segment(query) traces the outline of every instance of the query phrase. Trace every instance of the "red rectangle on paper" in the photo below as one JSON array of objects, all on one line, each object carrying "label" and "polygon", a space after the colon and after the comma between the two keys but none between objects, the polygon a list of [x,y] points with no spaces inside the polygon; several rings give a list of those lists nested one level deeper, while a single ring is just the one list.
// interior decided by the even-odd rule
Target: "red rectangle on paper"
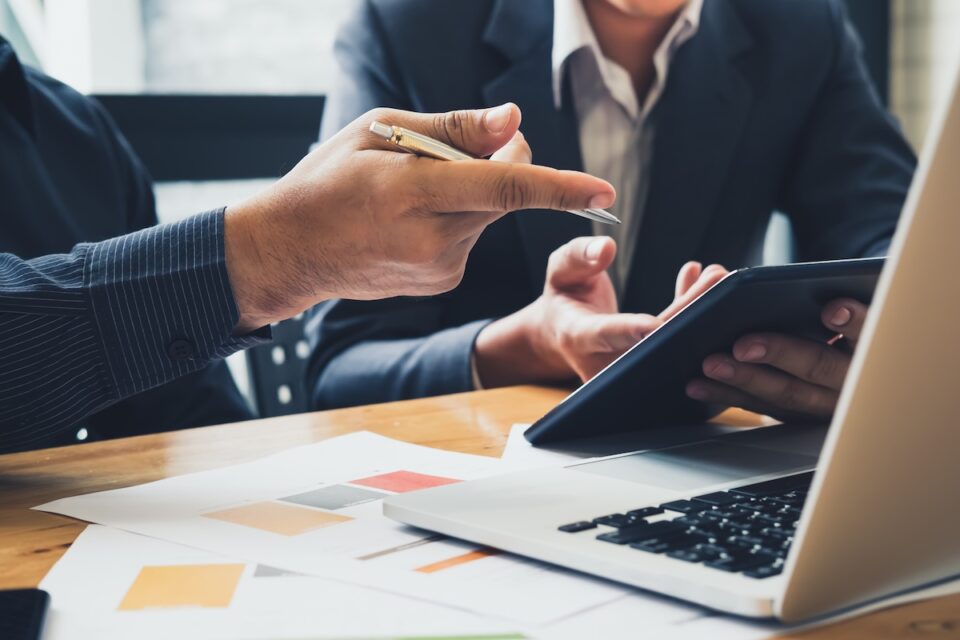
[{"label": "red rectangle on paper", "polygon": [[351,481],[351,484],[360,485],[398,493],[408,492],[460,482],[460,480],[406,471],[393,472]]}]

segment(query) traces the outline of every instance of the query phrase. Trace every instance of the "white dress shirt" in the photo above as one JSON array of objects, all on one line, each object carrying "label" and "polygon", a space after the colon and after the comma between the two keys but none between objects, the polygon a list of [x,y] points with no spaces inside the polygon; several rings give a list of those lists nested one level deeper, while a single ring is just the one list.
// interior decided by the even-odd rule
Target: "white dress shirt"
[{"label": "white dress shirt", "polygon": [[[564,73],[569,71],[584,171],[609,181],[617,191],[617,201],[610,210],[623,221],[618,227],[594,222],[594,234],[612,236],[618,244],[617,259],[609,272],[619,298],[624,290],[648,189],[649,167],[652,151],[654,128],[648,118],[665,87],[669,64],[678,48],[695,35],[699,27],[703,0],[689,0],[654,54],[655,78],[641,109],[628,71],[604,57],[581,0],[554,0],[552,70],[554,102],[557,109],[562,108]],[[475,389],[483,389],[473,355],[471,359],[471,374]]]},{"label": "white dress shirt", "polygon": [[581,0],[554,0],[554,16],[552,61],[554,102],[557,109],[562,108],[564,74],[569,73],[574,106],[579,126],[579,139],[584,171],[608,181],[615,187],[619,198],[610,211],[623,220],[619,227],[594,223],[594,234],[612,236],[618,244],[618,255],[610,274],[620,298],[624,291],[649,186],[649,171],[655,128],[649,117],[666,85],[668,69],[675,52],[698,32],[703,0],[689,0],[654,54],[655,77],[644,103],[640,105],[628,72],[622,67],[604,56]]}]

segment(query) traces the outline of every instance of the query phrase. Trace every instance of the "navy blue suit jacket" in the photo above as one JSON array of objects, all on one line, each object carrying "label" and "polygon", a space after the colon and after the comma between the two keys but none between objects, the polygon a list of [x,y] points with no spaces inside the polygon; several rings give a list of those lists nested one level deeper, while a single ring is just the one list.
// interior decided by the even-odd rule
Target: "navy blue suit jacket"
[{"label": "navy blue suit jacket", "polygon": [[[657,312],[670,301],[676,272],[687,259],[733,267],[758,263],[767,224],[773,211],[784,211],[791,219],[799,260],[835,259],[882,254],[892,234],[915,167],[915,157],[872,87],[861,58],[858,39],[848,23],[840,0],[706,0],[699,33],[677,51],[665,91],[654,113],[656,130],[650,188],[622,308],[632,312]],[[379,106],[433,112],[517,102],[523,113],[523,130],[537,163],[567,169],[582,169],[575,116],[568,98],[557,111],[551,91],[552,0],[366,0],[339,36],[336,49],[342,76],[327,103],[323,135],[329,135],[366,110]],[[428,299],[397,299],[379,302],[333,301],[314,309],[308,331],[315,348],[310,375],[315,405],[324,408],[470,390],[469,360],[474,338],[487,321],[514,312],[540,295],[549,253],[573,237],[592,234],[589,221],[541,210],[510,214],[486,230],[469,258],[463,283],[454,292]]]}]

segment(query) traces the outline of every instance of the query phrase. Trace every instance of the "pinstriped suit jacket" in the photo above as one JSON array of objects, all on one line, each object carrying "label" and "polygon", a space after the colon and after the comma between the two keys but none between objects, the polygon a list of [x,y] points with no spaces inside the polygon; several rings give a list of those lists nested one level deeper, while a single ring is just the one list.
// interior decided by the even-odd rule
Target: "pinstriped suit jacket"
[{"label": "pinstriped suit jacket", "polygon": [[231,337],[237,314],[224,263],[222,209],[170,226],[136,230],[156,223],[149,178],[104,112],[89,100],[41,74],[21,67],[9,46],[0,37],[0,452],[66,444],[81,426],[100,438],[252,418],[220,359],[238,349],[259,342],[262,336]]}]

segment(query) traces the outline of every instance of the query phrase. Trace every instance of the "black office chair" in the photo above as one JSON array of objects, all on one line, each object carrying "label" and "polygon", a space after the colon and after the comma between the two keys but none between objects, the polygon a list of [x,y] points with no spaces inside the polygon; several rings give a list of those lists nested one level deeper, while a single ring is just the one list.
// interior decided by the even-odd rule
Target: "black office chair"
[{"label": "black office chair", "polygon": [[[305,153],[317,137],[324,100],[323,96],[256,96],[146,95],[95,95],[112,116],[157,182],[230,180],[278,177],[290,169]],[[248,350],[247,358],[252,394],[260,416],[268,417],[298,413],[308,410],[304,378],[309,349],[303,335],[303,317],[298,317],[273,326],[274,343]]]}]

